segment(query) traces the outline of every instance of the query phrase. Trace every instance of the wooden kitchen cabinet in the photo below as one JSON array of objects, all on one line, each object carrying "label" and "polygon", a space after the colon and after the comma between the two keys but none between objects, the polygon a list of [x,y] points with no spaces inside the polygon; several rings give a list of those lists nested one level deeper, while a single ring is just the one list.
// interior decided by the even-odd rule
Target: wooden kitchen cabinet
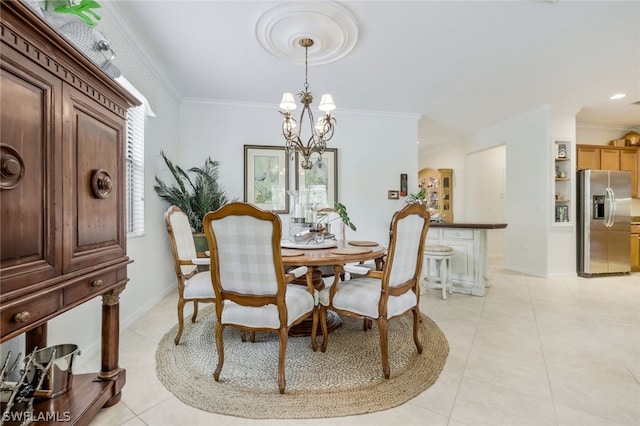
[{"label": "wooden kitchen cabinet", "polygon": [[589,169],[596,170],[600,170],[600,147],[583,145],[576,145],[577,163],[577,170]]},{"label": "wooden kitchen cabinet", "polygon": [[577,155],[577,170],[587,169],[598,170],[602,170],[631,171],[632,180],[631,185],[631,196],[638,199],[640,179],[639,176],[640,171],[638,149],[637,147],[622,147],[591,145],[577,145],[576,149]]},{"label": "wooden kitchen cabinet", "polygon": [[640,225],[632,224],[631,227],[631,266],[631,271],[640,271]]},{"label": "wooden kitchen cabinet", "polygon": [[[1,207],[0,244],[2,287],[0,294],[0,343],[25,333],[25,353],[47,346],[47,321],[95,297],[102,297],[101,372],[77,375],[69,392],[49,400],[45,399],[34,406],[36,412],[69,412],[71,424],[88,424],[101,407],[118,403],[125,380],[125,371],[118,366],[119,326],[119,296],[127,283],[127,265],[131,262],[126,253],[125,193],[126,189],[124,156],[127,108],[140,103],[20,1],[1,1],[0,6],[1,25],[0,30],[0,203]],[[75,336],[70,331],[69,344]]]}]

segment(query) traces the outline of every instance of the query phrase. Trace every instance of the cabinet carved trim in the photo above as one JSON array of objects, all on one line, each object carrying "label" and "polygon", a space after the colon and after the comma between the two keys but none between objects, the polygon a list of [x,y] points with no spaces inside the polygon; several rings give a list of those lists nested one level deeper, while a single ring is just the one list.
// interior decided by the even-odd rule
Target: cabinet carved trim
[{"label": "cabinet carved trim", "polygon": [[[127,109],[114,102],[103,94],[102,89],[98,89],[91,84],[76,71],[72,70],[63,63],[57,60],[53,54],[49,54],[42,48],[37,47],[36,45],[13,29],[3,23],[0,29],[0,38],[2,42],[16,50],[52,73],[67,83],[75,87],[121,117],[126,117]],[[52,36],[48,35],[55,43],[60,44],[67,45],[76,60],[91,63],[84,56],[74,51],[73,45],[62,36],[57,34]],[[59,48],[50,43],[46,48],[49,52],[56,52]],[[138,102],[134,99],[130,100],[134,104]],[[92,63],[91,67],[96,67]]]}]

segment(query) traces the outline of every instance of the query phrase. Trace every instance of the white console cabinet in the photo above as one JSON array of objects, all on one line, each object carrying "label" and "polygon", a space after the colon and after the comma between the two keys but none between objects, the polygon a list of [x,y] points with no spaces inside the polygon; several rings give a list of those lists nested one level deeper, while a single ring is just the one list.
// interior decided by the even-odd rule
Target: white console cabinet
[{"label": "white console cabinet", "polygon": [[469,224],[439,223],[431,223],[427,236],[427,244],[447,245],[453,248],[452,267],[452,274],[453,292],[481,296],[485,295],[485,287],[489,287],[487,276],[487,242],[486,233],[487,229],[496,229],[505,228],[507,224]]}]

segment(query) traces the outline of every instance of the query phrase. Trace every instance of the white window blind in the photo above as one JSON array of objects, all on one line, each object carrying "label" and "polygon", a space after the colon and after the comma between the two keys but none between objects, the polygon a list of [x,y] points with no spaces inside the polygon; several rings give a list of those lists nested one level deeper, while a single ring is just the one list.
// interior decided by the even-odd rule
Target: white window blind
[{"label": "white window blind", "polygon": [[126,159],[126,190],[127,237],[138,236],[144,234],[144,136],[145,114],[145,106],[143,102],[143,105],[129,109],[127,115],[127,136]]}]

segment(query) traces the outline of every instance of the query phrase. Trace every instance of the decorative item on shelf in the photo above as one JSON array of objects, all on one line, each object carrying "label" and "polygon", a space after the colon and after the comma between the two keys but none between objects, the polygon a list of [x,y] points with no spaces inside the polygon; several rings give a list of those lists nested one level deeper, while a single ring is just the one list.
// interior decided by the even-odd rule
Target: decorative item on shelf
[{"label": "decorative item on shelf", "polygon": [[[71,388],[73,376],[72,371],[74,355],[80,355],[77,345],[69,344],[64,344],[39,349],[35,349],[21,361],[21,352],[11,363],[12,351],[8,352],[0,371],[0,401],[4,406],[0,424],[4,424],[5,420],[16,418],[21,414],[24,420],[21,425],[30,425],[36,417],[33,406],[35,399],[52,399],[66,392]],[[16,381],[8,381],[9,377],[16,372],[18,365],[22,367]],[[21,413],[11,413],[14,406],[18,406]]]},{"label": "decorative item on shelf", "polygon": [[[310,106],[313,101],[313,94],[309,92],[308,75],[308,50],[315,42],[309,38],[303,38],[298,42],[305,50],[305,77],[304,90],[298,94],[303,107],[298,124],[290,112],[297,108],[293,93],[289,92],[284,93],[279,107],[285,111],[279,111],[284,117],[282,131],[285,138],[285,150],[292,160],[295,152],[299,152],[303,158],[301,165],[303,169],[310,169],[313,165],[309,158],[316,151],[321,157],[326,147],[327,142],[331,139],[334,133],[335,118],[330,113],[336,108],[331,94],[323,94],[318,109],[326,114],[315,121]],[[301,135],[305,113],[308,118],[311,134],[305,144],[302,140]]]},{"label": "decorative item on shelf", "polygon": [[625,134],[623,138],[628,146],[639,146],[640,144],[640,133],[634,130],[630,130],[627,134]]},{"label": "decorative item on shelf", "polygon": [[[207,213],[218,209],[229,202],[228,198],[224,189],[218,182],[218,171],[219,163],[208,157],[202,167],[192,167],[186,171],[169,160],[165,153],[161,151],[161,155],[176,184],[170,185],[163,181],[156,175],[154,189],[160,198],[180,208],[187,216],[194,233],[194,239],[196,243],[196,251],[201,252],[208,250],[208,245],[203,233],[203,218]],[[193,179],[187,172],[194,173]]]},{"label": "decorative item on shelf", "polygon": [[72,0],[45,0],[43,9],[38,2],[30,0],[25,3],[80,50],[94,63],[113,79],[120,77],[121,73],[119,69],[113,62],[115,58],[115,53],[112,49],[110,43],[104,35],[95,28],[101,17],[93,10],[101,7],[95,0],[83,0],[77,4]]},{"label": "decorative item on shelf", "polygon": [[559,144],[558,143],[558,148],[557,157],[560,158],[567,158],[567,149],[566,144],[561,144],[563,143]]}]

